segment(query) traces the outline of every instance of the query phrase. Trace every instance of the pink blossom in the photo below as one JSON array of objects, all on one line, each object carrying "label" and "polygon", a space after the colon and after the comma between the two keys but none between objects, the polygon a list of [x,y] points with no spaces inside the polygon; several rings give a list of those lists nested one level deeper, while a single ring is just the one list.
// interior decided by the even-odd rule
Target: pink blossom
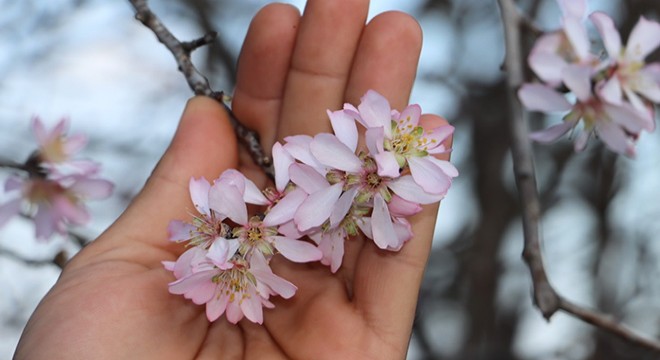
[{"label": "pink blossom", "polygon": [[84,204],[86,199],[100,199],[107,198],[112,193],[113,185],[109,181],[91,178],[85,175],[70,175],[56,180],[44,178],[31,178],[25,179],[17,177],[10,177],[5,184],[5,191],[12,193],[17,192],[19,196],[0,206],[0,226],[4,225],[10,218],[19,213],[24,206],[28,214],[32,215],[34,219],[37,239],[43,240],[51,237],[54,233],[65,234],[67,225],[82,225],[88,222],[90,218],[88,211]]},{"label": "pink blossom", "polygon": [[73,159],[73,156],[88,144],[85,135],[78,134],[69,136],[66,134],[69,124],[67,119],[61,119],[50,132],[47,130],[39,118],[35,117],[32,121],[32,129],[39,147],[37,154],[42,163],[41,165],[58,174],[64,174],[68,171],[81,174],[91,175],[97,173],[100,167],[93,161],[77,159]]},{"label": "pink blossom", "polygon": [[[452,178],[458,175],[456,168],[447,161],[437,159],[430,155],[448,152],[443,143],[453,132],[454,128],[449,124],[426,130],[419,125],[421,114],[421,108],[417,105],[411,105],[407,107],[400,113],[391,109],[388,100],[374,90],[369,90],[362,98],[359,106],[355,108],[349,104],[345,105],[345,112],[366,127],[366,142],[370,153],[375,160],[378,167],[378,175],[393,178],[398,177],[402,170],[408,165],[413,177],[426,192],[434,194],[444,194],[448,189]],[[346,129],[349,127],[335,127],[335,133]],[[336,136],[341,139],[341,134]]]},{"label": "pink blossom", "polygon": [[591,68],[577,65],[570,65],[564,70],[562,80],[566,85],[577,97],[577,101],[573,106],[560,94],[554,90],[538,84],[525,84],[519,91],[519,97],[524,105],[530,110],[545,111],[554,111],[571,110],[564,118],[564,123],[548,128],[544,131],[531,134],[531,139],[542,142],[552,142],[573,128],[582,120],[583,124],[583,132],[576,138],[575,147],[577,152],[584,149],[589,138],[593,134],[598,136],[614,151],[630,156],[634,156],[634,142],[640,131],[652,129],[644,115],[628,104],[614,105],[600,99],[593,94],[591,88]]},{"label": "pink blossom", "polygon": [[271,295],[278,295],[288,299],[294,295],[297,288],[292,284],[274,274],[261,253],[255,252],[248,262],[240,257],[227,258],[227,254],[232,251],[227,248],[211,246],[204,261],[188,274],[181,278],[169,284],[169,291],[173,294],[183,295],[197,304],[206,304],[206,314],[209,321],[215,321],[224,313],[229,322],[236,324],[244,317],[255,323],[263,324],[263,307],[271,308],[275,306],[268,300]]},{"label": "pink blossom", "polygon": [[240,226],[233,229],[232,235],[238,238],[240,244],[239,251],[243,256],[252,256],[253,253],[257,252],[268,258],[275,254],[275,250],[291,261],[300,262],[318,261],[321,257],[321,253],[316,247],[307,242],[279,235],[277,228],[278,223],[271,223],[272,218],[262,220],[259,216],[248,217],[247,207],[239,188],[227,182],[217,181],[211,188],[209,192],[209,205],[212,210],[227,217]]},{"label": "pink blossom", "polygon": [[600,12],[591,13],[590,18],[596,26],[603,40],[605,48],[610,58],[607,62],[608,67],[603,70],[604,79],[599,82],[599,96],[612,104],[619,105],[625,100],[641,112],[648,114],[649,125],[654,126],[654,116],[653,107],[650,102],[660,103],[660,83],[653,73],[658,71],[658,65],[645,64],[644,59],[660,45],[660,23],[641,17],[632,31],[626,47],[622,47],[620,36],[614,25],[613,20],[605,14]]},{"label": "pink blossom", "polygon": [[542,35],[536,42],[530,53],[528,60],[530,66],[541,80],[553,87],[561,85],[561,73],[566,66],[571,64],[596,65],[597,61],[596,57],[590,53],[590,43],[585,25],[586,7],[586,0],[558,0],[562,13],[561,22],[563,27],[559,30]]}]

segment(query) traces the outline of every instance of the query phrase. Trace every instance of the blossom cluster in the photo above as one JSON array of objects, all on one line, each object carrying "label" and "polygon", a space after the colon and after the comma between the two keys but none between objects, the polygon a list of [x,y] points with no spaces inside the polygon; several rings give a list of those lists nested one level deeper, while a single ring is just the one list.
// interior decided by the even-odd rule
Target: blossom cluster
[{"label": "blossom cluster", "polygon": [[[263,307],[272,308],[271,295],[289,298],[298,290],[295,285],[275,274],[270,267],[270,260],[278,254],[293,262],[320,262],[336,272],[342,264],[345,242],[361,234],[382,250],[397,251],[414,236],[408,217],[421,211],[423,205],[437,202],[445,196],[458,172],[452,164],[433,156],[449,152],[446,142],[455,129],[448,124],[425,130],[420,124],[421,110],[418,105],[410,105],[400,112],[392,109],[386,98],[371,89],[362,98],[358,107],[346,103],[342,110],[327,112],[334,133],[320,133],[314,136],[302,135],[290,136],[272,146],[272,153],[275,172],[274,187],[261,191],[256,184],[235,169],[226,170],[212,183],[203,178],[190,180],[189,189],[196,212],[191,221],[173,220],[168,227],[170,241],[187,243],[188,248],[177,260],[164,262],[166,269],[172,271],[176,280],[169,284],[169,292],[183,296],[200,305],[205,304],[208,321],[214,321],[224,314],[229,322],[236,323],[244,317],[255,323],[263,323]],[[250,217],[247,204],[258,205],[264,210]]]},{"label": "blossom cluster", "polygon": [[46,240],[56,233],[66,235],[68,225],[83,225],[90,220],[90,215],[83,201],[89,199],[103,199],[111,195],[114,186],[111,182],[97,177],[101,167],[93,161],[74,157],[87,143],[86,137],[82,135],[67,136],[68,123],[66,119],[61,119],[51,131],[47,130],[39,118],[33,118],[32,123],[32,130],[38,144],[38,148],[23,165],[11,166],[16,169],[23,170],[24,174],[12,174],[5,183],[4,188],[10,199],[0,206],[0,226],[5,225],[13,216],[22,213],[34,218],[37,240]]},{"label": "blossom cluster", "polygon": [[[599,137],[611,150],[631,157],[635,155],[634,145],[642,130],[652,132],[655,127],[654,103],[660,103],[660,63],[645,63],[645,58],[660,45],[660,23],[641,17],[629,36],[627,45],[623,47],[620,35],[610,17],[603,12],[594,12],[587,16],[586,0],[558,0],[563,15],[561,29],[541,36],[535,44],[528,58],[529,65],[542,82],[523,85],[518,94],[521,101],[528,109],[546,112],[567,111],[562,123],[531,135],[532,139],[541,142],[552,142],[576,127],[582,119],[583,131],[575,138],[575,150],[582,151],[592,135]],[[596,27],[606,52],[596,53],[592,51],[586,25],[587,18]],[[566,90],[574,95],[574,102],[569,101],[565,95]]]}]

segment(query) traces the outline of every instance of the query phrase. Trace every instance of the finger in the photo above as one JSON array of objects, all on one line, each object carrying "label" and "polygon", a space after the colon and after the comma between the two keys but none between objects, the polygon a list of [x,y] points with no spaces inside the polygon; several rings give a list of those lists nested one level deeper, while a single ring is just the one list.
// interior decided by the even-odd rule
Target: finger
[{"label": "finger", "polygon": [[[393,341],[401,341],[399,345],[403,347],[407,346],[418,297],[419,288],[430,251],[437,214],[438,204],[424,206],[422,211],[409,219],[415,236],[405,244],[399,252],[392,252],[378,249],[372,241],[367,242],[359,256],[354,280],[355,292],[354,303],[374,330]],[[421,122],[430,128],[436,127],[447,123],[445,119],[432,115],[424,115]]]},{"label": "finger", "polygon": [[279,4],[272,4],[265,7],[254,17],[248,30],[238,62],[237,81],[232,104],[234,113],[241,122],[259,133],[264,150],[269,154],[275,139],[275,135],[282,104],[282,100],[287,73],[289,68],[300,16],[298,10],[291,5]]},{"label": "finger", "polygon": [[330,127],[325,109],[339,109],[344,101],[344,93],[354,56],[366,19],[369,4],[368,0],[309,0],[302,17],[286,85],[278,136],[282,137],[295,134],[315,134],[321,131],[329,131]]},{"label": "finger", "polygon": [[[414,81],[421,47],[422,35],[421,30],[415,19],[406,14],[398,12],[388,12],[377,16],[367,26],[359,45],[346,92],[348,102],[357,105],[366,91],[370,89],[376,90],[388,99],[393,109],[402,110],[407,104]],[[350,290],[358,255],[361,251],[363,242],[358,238],[352,238],[345,242],[345,255],[342,263],[341,274]]]},{"label": "finger", "polygon": [[194,209],[188,190],[190,177],[205,177],[210,181],[216,178],[225,169],[237,166],[237,146],[232,127],[223,108],[214,100],[204,97],[195,97],[188,102],[173,140],[153,172],[142,190],[118,220],[97,240],[87,247],[81,257],[84,258],[111,250],[111,256],[156,266],[160,266],[160,262],[166,254],[141,251],[136,251],[136,247],[155,247],[174,254],[182,252],[183,247],[168,240],[167,227],[170,221],[176,219],[187,220]]}]

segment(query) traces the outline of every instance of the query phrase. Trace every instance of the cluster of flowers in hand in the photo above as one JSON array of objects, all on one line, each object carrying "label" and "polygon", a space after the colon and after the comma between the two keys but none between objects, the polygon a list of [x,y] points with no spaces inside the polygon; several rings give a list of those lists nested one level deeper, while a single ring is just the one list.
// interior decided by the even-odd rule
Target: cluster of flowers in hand
[{"label": "cluster of flowers in hand", "polygon": [[[558,0],[563,13],[561,30],[540,36],[529,56],[529,65],[543,83],[524,84],[517,94],[527,109],[546,112],[567,111],[562,123],[531,135],[532,139],[541,142],[553,142],[574,127],[582,120],[584,129],[575,139],[576,152],[584,149],[589,138],[594,134],[604,141],[607,146],[614,151],[631,157],[635,155],[634,144],[642,130],[653,131],[655,127],[654,103],[660,103],[660,63],[645,64],[645,58],[660,45],[660,23],[641,17],[629,36],[628,45],[624,47],[611,17],[601,12],[594,12],[588,16],[602,38],[605,52],[601,57],[592,53],[585,23],[586,13],[586,0]],[[568,90],[574,94],[575,102],[571,104],[559,90]]]},{"label": "cluster of flowers in hand", "polygon": [[90,220],[90,215],[83,202],[88,199],[101,199],[109,197],[113,190],[113,183],[97,177],[100,167],[97,163],[83,159],[73,158],[87,143],[86,137],[82,135],[67,136],[68,120],[61,119],[52,130],[48,131],[37,117],[32,122],[32,129],[38,144],[38,150],[33,153],[23,165],[16,165],[11,167],[23,171],[25,174],[14,174],[7,179],[4,187],[11,199],[0,206],[0,226],[6,224],[9,219],[22,212],[34,218],[37,240],[46,240],[56,233],[67,235],[67,225],[83,225]]},{"label": "cluster of flowers in hand", "polygon": [[[203,178],[190,180],[190,194],[197,211],[190,222],[175,220],[169,224],[170,241],[187,242],[189,248],[174,262],[163,262],[177,280],[169,284],[170,293],[182,295],[199,305],[205,304],[208,321],[215,321],[224,313],[228,321],[236,323],[244,317],[255,323],[263,323],[263,307],[272,308],[271,295],[289,298],[298,290],[295,285],[273,273],[269,265],[272,257],[279,253],[288,260],[301,263],[319,261],[336,273],[342,262],[345,242],[361,233],[383,250],[398,251],[413,235],[408,217],[421,211],[421,205],[437,202],[444,197],[458,172],[452,164],[433,156],[451,151],[443,145],[455,128],[447,124],[428,130],[420,126],[421,108],[417,105],[410,105],[400,112],[391,109],[386,98],[371,89],[362,98],[358,108],[347,103],[342,111],[327,111],[334,133],[320,133],[315,136],[299,135],[287,137],[283,144],[277,142],[272,149],[275,172],[275,187],[260,191],[254,183],[236,170],[226,170],[212,184]],[[264,209],[262,213],[250,217],[246,204],[260,205]],[[364,137],[359,136],[357,122],[364,127]],[[302,240],[306,236],[314,242]]]}]

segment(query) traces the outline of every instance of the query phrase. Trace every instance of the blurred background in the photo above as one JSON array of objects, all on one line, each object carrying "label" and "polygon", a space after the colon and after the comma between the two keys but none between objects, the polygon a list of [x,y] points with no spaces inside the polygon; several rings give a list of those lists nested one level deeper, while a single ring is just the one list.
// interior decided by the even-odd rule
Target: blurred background
[{"label": "blurred background", "polygon": [[[522,249],[521,225],[510,156],[507,117],[506,86],[502,67],[504,51],[502,28],[496,0],[372,0],[371,16],[392,9],[408,12],[420,21],[425,37],[418,77],[411,100],[427,112],[443,115],[456,127],[453,161],[462,172],[441,207],[432,253],[420,296],[408,359],[644,359],[653,357],[560,312],[547,323],[532,305],[530,275],[520,256]],[[170,140],[190,92],[170,53],[135,19],[128,1],[84,0],[0,0],[0,158],[23,162],[35,148],[28,120],[38,114],[50,127],[63,116],[71,119],[71,133],[87,133],[91,142],[82,155],[103,163],[102,175],[117,184],[113,198],[90,203],[94,221],[87,227],[73,229],[79,236],[92,239],[112,223],[139,190]],[[550,146],[534,148],[543,208],[544,255],[550,280],[559,292],[578,303],[601,309],[650,337],[660,338],[660,132],[641,136],[636,160],[618,157],[593,141],[584,153],[574,154],[569,138]],[[73,255],[79,246],[64,236],[43,244],[34,241],[34,228],[27,220],[16,218],[0,230],[0,359],[10,359],[25,323],[38,302],[56,280],[60,269],[49,261],[62,250]],[[217,42],[194,53],[194,60],[216,90],[233,88],[236,61],[249,21],[266,0],[151,0],[151,7],[180,40],[190,40],[213,30],[220,32]],[[590,0],[590,11],[603,10],[613,17],[625,40],[640,15],[660,20],[660,2],[656,0]],[[543,30],[558,29],[560,12],[554,0],[524,0],[517,3]],[[538,130],[559,119],[532,115],[530,127]],[[10,173],[0,168],[0,182]],[[533,43],[533,34],[527,34],[527,47]],[[305,1],[289,1],[302,9]],[[658,50],[651,57],[658,62]]]}]

